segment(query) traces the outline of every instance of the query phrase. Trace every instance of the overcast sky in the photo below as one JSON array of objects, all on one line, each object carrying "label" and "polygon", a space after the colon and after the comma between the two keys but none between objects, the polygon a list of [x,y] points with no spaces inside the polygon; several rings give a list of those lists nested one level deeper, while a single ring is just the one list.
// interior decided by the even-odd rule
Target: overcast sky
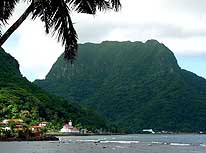
[{"label": "overcast sky", "polygon": [[[206,0],[121,0],[122,4],[122,10],[118,13],[110,11],[106,13],[99,13],[94,16],[89,15],[72,13],[71,16],[78,34],[79,39],[79,43],[90,42],[100,42],[105,40],[132,41],[142,41],[144,42],[149,39],[155,39],[164,44],[173,51],[178,60],[179,65],[183,68],[191,71],[206,78]],[[3,48],[18,60],[20,64],[20,69],[24,76],[25,76],[31,81],[44,78],[50,69],[52,65],[63,51],[60,43],[57,43],[55,39],[45,34],[44,25],[39,20],[33,21],[28,18],[4,45]],[[15,15],[11,18],[10,23],[14,22],[18,17],[26,8],[25,4],[20,4],[15,11]]]}]

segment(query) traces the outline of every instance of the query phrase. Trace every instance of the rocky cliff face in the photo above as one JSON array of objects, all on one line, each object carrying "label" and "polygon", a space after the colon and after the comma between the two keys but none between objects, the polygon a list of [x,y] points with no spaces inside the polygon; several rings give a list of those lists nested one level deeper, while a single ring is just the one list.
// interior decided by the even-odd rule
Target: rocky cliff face
[{"label": "rocky cliff face", "polygon": [[206,121],[206,80],[190,72],[181,69],[178,65],[175,56],[167,47],[155,40],[150,40],[145,43],[139,42],[114,42],[106,41],[99,44],[88,43],[79,45],[79,56],[73,65],[63,60],[63,54],[56,62],[48,74],[45,80],[39,80],[35,81],[36,84],[49,91],[60,96],[85,104],[95,109],[120,126],[132,132],[136,132],[144,128],[152,128],[158,130],[183,131],[193,131],[206,130],[206,128],[202,123]]}]

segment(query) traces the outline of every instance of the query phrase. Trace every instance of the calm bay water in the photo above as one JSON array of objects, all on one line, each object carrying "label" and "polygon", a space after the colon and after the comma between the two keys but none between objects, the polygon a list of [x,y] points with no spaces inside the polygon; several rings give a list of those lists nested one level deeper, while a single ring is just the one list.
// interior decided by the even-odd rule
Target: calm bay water
[{"label": "calm bay water", "polygon": [[123,135],[101,136],[77,136],[59,137],[60,141],[50,142],[0,142],[0,153],[111,153],[170,153],[206,153],[206,135],[186,134],[188,135]]},{"label": "calm bay water", "polygon": [[198,145],[205,144],[206,146],[206,135],[194,134],[190,134],[178,135],[180,134],[174,135],[164,135],[166,134],[159,135],[153,134],[155,135],[147,134],[140,134],[138,135],[120,135],[102,136],[81,136],[59,137],[61,141],[67,142],[69,141],[73,141],[73,142],[77,141],[90,142],[88,141],[94,142],[99,141],[103,143],[106,142],[114,142],[119,143],[117,142],[133,143],[131,142],[136,143],[140,142],[145,143],[153,143],[157,142],[162,143],[174,143],[185,144]]}]

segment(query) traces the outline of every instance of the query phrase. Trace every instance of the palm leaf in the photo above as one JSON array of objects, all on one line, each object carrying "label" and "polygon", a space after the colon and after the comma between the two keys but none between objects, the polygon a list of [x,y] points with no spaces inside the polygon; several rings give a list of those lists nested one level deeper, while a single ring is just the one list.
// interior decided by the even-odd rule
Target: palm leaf
[{"label": "palm leaf", "polygon": [[12,14],[13,11],[16,4],[19,0],[1,0],[0,3],[0,23],[4,24],[8,22],[7,21]]},{"label": "palm leaf", "polygon": [[112,9],[116,10],[114,11],[119,11],[121,7],[121,5],[120,0],[110,0],[109,2],[111,3]]},{"label": "palm leaf", "polygon": [[[58,39],[59,42],[61,40],[63,45],[65,45],[65,54],[64,54],[66,59],[71,59],[71,60],[75,58],[77,49],[77,35],[75,29],[74,29],[72,21],[70,15],[70,11],[66,3],[61,3],[60,1],[60,7],[56,7],[56,5],[50,5],[53,6],[56,10],[54,14],[53,13],[52,19],[50,23],[53,28],[54,26],[53,32],[56,33],[57,33]],[[63,0],[58,0],[61,1]]]},{"label": "palm leaf", "polygon": [[118,11],[120,9],[121,5],[120,1],[118,0],[66,0],[66,1],[71,7],[71,8],[79,13],[95,14],[97,10],[104,11],[108,10],[109,9],[115,9],[113,10]]},{"label": "palm leaf", "polygon": [[[71,10],[76,11],[80,13],[94,14],[98,11],[97,10],[101,11],[105,11],[109,9],[113,9],[117,11],[121,8],[120,0],[23,0],[26,2],[33,2],[31,3],[32,9],[32,19],[36,19],[38,16],[45,24],[46,33],[48,33],[52,30],[53,35],[57,35],[57,40],[62,42],[62,45],[66,46],[65,47],[65,51],[64,51],[66,60],[67,59],[72,60],[75,58],[77,50],[77,34],[75,30],[70,16],[70,12]],[[0,28],[3,24],[7,23],[6,22],[12,14],[12,12],[16,4],[19,0],[0,0]],[[1,36],[1,32],[0,30],[0,34]]]},{"label": "palm leaf", "polygon": [[52,30],[54,36],[56,33],[58,41],[61,41],[65,48],[64,54],[66,59],[72,60],[75,58],[77,49],[77,35],[72,22],[70,15],[70,10],[66,3],[62,0],[47,0],[45,1],[39,1],[34,5],[34,9],[32,18],[35,19],[36,17],[40,17],[40,18],[45,24],[46,32],[49,33],[51,29]]},{"label": "palm leaf", "polygon": [[7,21],[12,14],[13,11],[16,4],[19,0],[0,0],[0,38],[2,34],[2,30],[1,27],[7,23]]}]

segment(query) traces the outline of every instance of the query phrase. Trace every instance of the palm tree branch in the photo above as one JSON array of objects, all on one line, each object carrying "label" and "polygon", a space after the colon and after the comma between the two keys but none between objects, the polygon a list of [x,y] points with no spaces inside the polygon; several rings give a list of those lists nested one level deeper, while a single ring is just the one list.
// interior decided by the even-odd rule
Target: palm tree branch
[{"label": "palm tree branch", "polygon": [[2,31],[1,27],[6,24],[7,24],[7,21],[10,17],[11,16],[15,6],[18,2],[20,0],[1,0],[0,3],[0,38],[2,35]]},{"label": "palm tree branch", "polygon": [[40,17],[40,18],[45,24],[46,32],[48,33],[51,28],[53,30],[52,35],[56,35],[57,36],[57,40],[62,42],[62,45],[66,47],[65,48],[64,54],[66,59],[72,60],[75,58],[77,49],[77,34],[73,26],[73,24],[70,15],[70,10],[66,3],[65,4],[64,0],[55,0],[51,1],[47,0],[48,1],[39,1],[35,6],[35,11],[34,9],[32,18],[35,19],[36,17]]},{"label": "palm tree branch", "polygon": [[15,6],[19,0],[1,0],[0,3],[0,21],[2,24],[6,24],[7,22],[7,21],[12,14],[13,11]]},{"label": "palm tree branch", "polygon": [[[23,1],[31,2],[33,3],[32,14],[32,19],[36,19],[38,16],[45,24],[46,33],[49,33],[51,28],[52,29],[52,33],[57,36],[57,40],[62,42],[62,45],[66,46],[65,47],[65,58],[69,59],[73,59],[76,55],[77,49],[77,34],[74,28],[70,15],[70,11],[72,10],[76,11],[80,13],[95,14],[97,10],[101,11],[105,11],[111,9],[115,9],[113,10],[118,11],[121,7],[121,5],[120,0],[25,0]],[[12,14],[12,12],[16,4],[19,0],[0,0],[0,27],[7,22],[7,21]],[[2,33],[0,28],[0,35]]]},{"label": "palm tree branch", "polygon": [[49,12],[51,8],[50,5],[50,1],[41,0],[36,2],[35,1],[34,8],[32,15],[32,19],[34,19],[34,20],[38,17],[40,17],[41,21],[43,21],[45,24],[45,30],[48,35],[50,28],[51,27],[49,23],[50,17]]},{"label": "palm tree branch", "polygon": [[72,60],[75,58],[77,49],[77,34],[73,26],[73,24],[70,15],[70,11],[66,3],[61,3],[61,7],[58,7],[56,12],[54,16],[53,17],[53,24],[51,24],[54,28],[54,32],[57,31],[58,39],[59,42],[61,40],[63,45],[65,45],[65,50],[64,54],[66,59],[70,59]]},{"label": "palm tree branch", "polygon": [[120,0],[110,0],[109,2],[111,3],[112,9],[116,10],[114,11],[119,11],[121,9],[121,5]]},{"label": "palm tree branch", "polygon": [[32,2],[29,6],[20,17],[16,22],[14,22],[12,26],[7,29],[7,30],[0,38],[0,45],[1,47],[4,43],[11,35],[22,23],[29,15],[32,11],[33,9],[33,7]]},{"label": "palm tree branch", "polygon": [[66,0],[66,4],[67,2],[71,7],[72,8],[79,13],[95,14],[97,10],[97,9],[101,11],[105,11],[109,9],[115,9],[113,10],[118,11],[121,7],[121,5],[120,0]]}]

